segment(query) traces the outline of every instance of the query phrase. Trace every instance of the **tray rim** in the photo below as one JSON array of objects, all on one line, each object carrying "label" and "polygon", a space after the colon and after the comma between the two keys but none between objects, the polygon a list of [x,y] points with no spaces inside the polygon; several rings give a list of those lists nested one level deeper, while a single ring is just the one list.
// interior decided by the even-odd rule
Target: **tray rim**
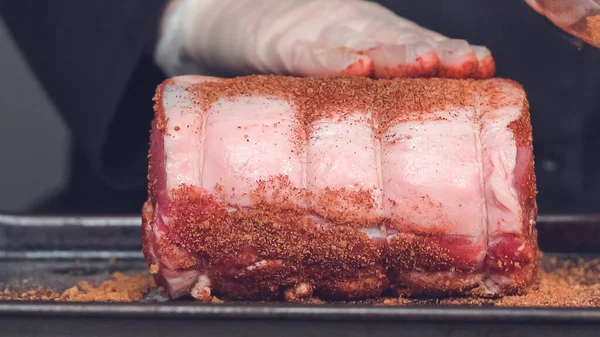
[{"label": "tray rim", "polygon": [[[5,317],[15,316],[26,317],[112,317],[150,319],[179,319],[183,318],[229,320],[288,320],[335,321],[339,320],[425,322],[476,322],[523,323],[542,322],[547,324],[560,323],[566,324],[577,323],[600,324],[600,308],[558,307],[517,307],[432,305],[428,304],[415,304],[403,306],[372,305],[340,303],[334,304],[302,305],[277,302],[267,303],[235,303],[213,304],[183,303],[179,301],[162,303],[127,303],[0,301],[0,316]],[[0,213],[0,226],[62,228],[137,227],[141,226],[141,215],[24,215]],[[545,214],[537,217],[538,224],[548,225],[566,223],[600,224],[600,214],[563,214],[559,215]],[[41,253],[41,251],[4,251],[0,259],[39,259],[41,256],[27,256],[31,253]],[[104,257],[108,251],[69,251],[60,253],[66,256],[61,259],[71,259],[83,252],[93,258]],[[142,253],[137,252],[125,252],[121,258],[139,259]]]},{"label": "tray rim", "polygon": [[562,308],[482,307],[417,305],[399,306],[331,304],[322,305],[262,304],[245,303],[241,304],[193,304],[170,303],[162,304],[138,303],[82,303],[64,302],[60,303],[42,302],[8,302],[0,302],[0,316],[75,317],[100,317],[155,318],[181,318],[235,320],[289,320],[334,321],[356,320],[367,321],[403,321],[464,322],[533,323],[537,322],[579,324],[577,323],[600,323],[600,308],[583,308],[571,307]]}]

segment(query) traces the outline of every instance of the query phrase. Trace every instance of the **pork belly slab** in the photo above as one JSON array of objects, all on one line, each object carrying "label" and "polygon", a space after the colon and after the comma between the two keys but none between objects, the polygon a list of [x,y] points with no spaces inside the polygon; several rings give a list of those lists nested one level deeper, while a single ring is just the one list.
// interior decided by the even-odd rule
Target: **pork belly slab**
[{"label": "pork belly slab", "polygon": [[256,76],[228,79],[194,76],[170,78],[157,88],[149,158],[149,198],[143,208],[143,249],[157,282],[173,299],[189,294],[203,300],[214,294],[224,298],[296,300],[313,295],[326,299],[358,299],[394,293],[410,296],[474,295],[479,296],[499,296],[523,292],[537,275],[538,253],[535,224],[537,213],[531,125],[525,93],[520,85],[507,79],[471,80],[431,79],[304,78]]}]

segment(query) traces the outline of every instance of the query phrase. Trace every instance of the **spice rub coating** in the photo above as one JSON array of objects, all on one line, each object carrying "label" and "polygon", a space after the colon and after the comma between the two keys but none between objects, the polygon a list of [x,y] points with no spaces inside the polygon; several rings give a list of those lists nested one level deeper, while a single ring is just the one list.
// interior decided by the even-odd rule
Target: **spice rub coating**
[{"label": "spice rub coating", "polygon": [[301,78],[270,76],[253,76],[231,79],[188,76],[166,80],[157,91],[149,164],[149,199],[143,210],[144,251],[157,282],[174,298],[190,293],[244,299],[294,299],[313,295],[330,299],[353,299],[375,297],[391,292],[406,295],[426,295],[471,294],[485,297],[521,293],[536,279],[538,263],[535,223],[537,212],[530,122],[526,97],[520,85],[505,79],[484,80],[414,79],[376,80],[364,78]]}]

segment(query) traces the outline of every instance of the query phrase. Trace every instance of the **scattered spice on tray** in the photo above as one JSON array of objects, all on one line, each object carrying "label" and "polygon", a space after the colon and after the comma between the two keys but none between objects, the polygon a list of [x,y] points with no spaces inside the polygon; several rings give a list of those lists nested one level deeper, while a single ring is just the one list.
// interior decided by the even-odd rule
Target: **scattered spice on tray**
[{"label": "scattered spice on tray", "polygon": [[122,273],[117,272],[113,274],[111,279],[103,282],[95,287],[85,280],[81,281],[76,285],[60,293],[55,290],[43,288],[21,291],[6,289],[0,293],[0,300],[27,301],[59,301],[82,302],[131,302],[140,301],[149,290],[155,287],[155,283],[149,275],[145,273],[134,276],[128,276]]},{"label": "scattered spice on tray", "polygon": [[558,260],[554,258],[549,258],[547,267],[551,272],[541,271],[538,284],[529,289],[528,294],[517,296],[507,296],[497,299],[471,298],[450,298],[435,300],[422,300],[416,299],[412,300],[404,298],[383,300],[383,305],[400,305],[424,303],[432,303],[444,305],[488,305],[512,307],[600,307],[600,259],[586,260],[580,259],[576,261],[570,260]]},{"label": "scattered spice on tray", "polygon": [[539,306],[566,307],[591,307],[600,306],[600,283],[593,285],[587,285],[572,283],[565,279],[555,274],[542,273],[539,285],[524,296],[508,296],[498,300],[495,304],[499,306]]},{"label": "scattered spice on tray", "polygon": [[[520,296],[508,296],[497,299],[468,298],[422,299],[392,298],[384,298],[376,300],[369,300],[358,303],[388,305],[410,305],[424,303],[447,305],[487,305],[517,307],[600,307],[600,258],[588,260],[561,260],[554,258],[544,258],[546,271],[541,272],[538,284],[530,289],[527,294]],[[43,288],[27,290],[16,290],[6,289],[0,292],[0,300],[27,301],[64,301],[87,302],[134,302],[142,300],[148,292],[156,287],[152,278],[149,273],[144,273],[134,276],[128,276],[118,272],[113,274],[111,278],[95,287],[86,281],[81,281],[76,285],[62,292],[51,289]],[[326,302],[312,297],[301,303],[318,305]],[[220,303],[224,301],[213,296],[204,303]],[[20,286],[25,287],[32,282],[23,279]]]},{"label": "scattered spice on tray", "polygon": [[498,302],[498,305],[511,306],[557,306],[600,307],[600,259],[595,259],[586,261],[580,258],[578,261],[568,260],[558,261],[555,257],[548,260],[552,270],[552,273],[544,272],[541,275],[539,285],[524,296],[509,296],[502,299]]},{"label": "scattered spice on tray", "polygon": [[113,274],[113,279],[101,283],[99,286],[95,287],[85,280],[78,283],[78,285],[71,287],[63,292],[60,299],[65,301],[90,302],[132,302],[141,300],[148,291],[155,286],[153,279],[144,273],[136,276],[131,277],[118,272]]},{"label": "scattered spice on tray", "polygon": [[9,301],[54,301],[60,299],[60,294],[54,290],[50,289],[33,289],[25,291],[21,291],[11,290],[7,288],[4,291],[0,292],[0,300]]}]

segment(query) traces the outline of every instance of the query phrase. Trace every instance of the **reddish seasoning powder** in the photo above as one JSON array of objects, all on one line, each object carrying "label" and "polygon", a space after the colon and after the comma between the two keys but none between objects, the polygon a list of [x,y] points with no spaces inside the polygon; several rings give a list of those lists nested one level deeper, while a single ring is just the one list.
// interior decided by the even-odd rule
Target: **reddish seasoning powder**
[{"label": "reddish seasoning powder", "polygon": [[600,14],[593,16],[591,16],[586,18],[586,24],[588,29],[588,33],[590,37],[591,43],[595,45],[596,46],[600,47]]}]

